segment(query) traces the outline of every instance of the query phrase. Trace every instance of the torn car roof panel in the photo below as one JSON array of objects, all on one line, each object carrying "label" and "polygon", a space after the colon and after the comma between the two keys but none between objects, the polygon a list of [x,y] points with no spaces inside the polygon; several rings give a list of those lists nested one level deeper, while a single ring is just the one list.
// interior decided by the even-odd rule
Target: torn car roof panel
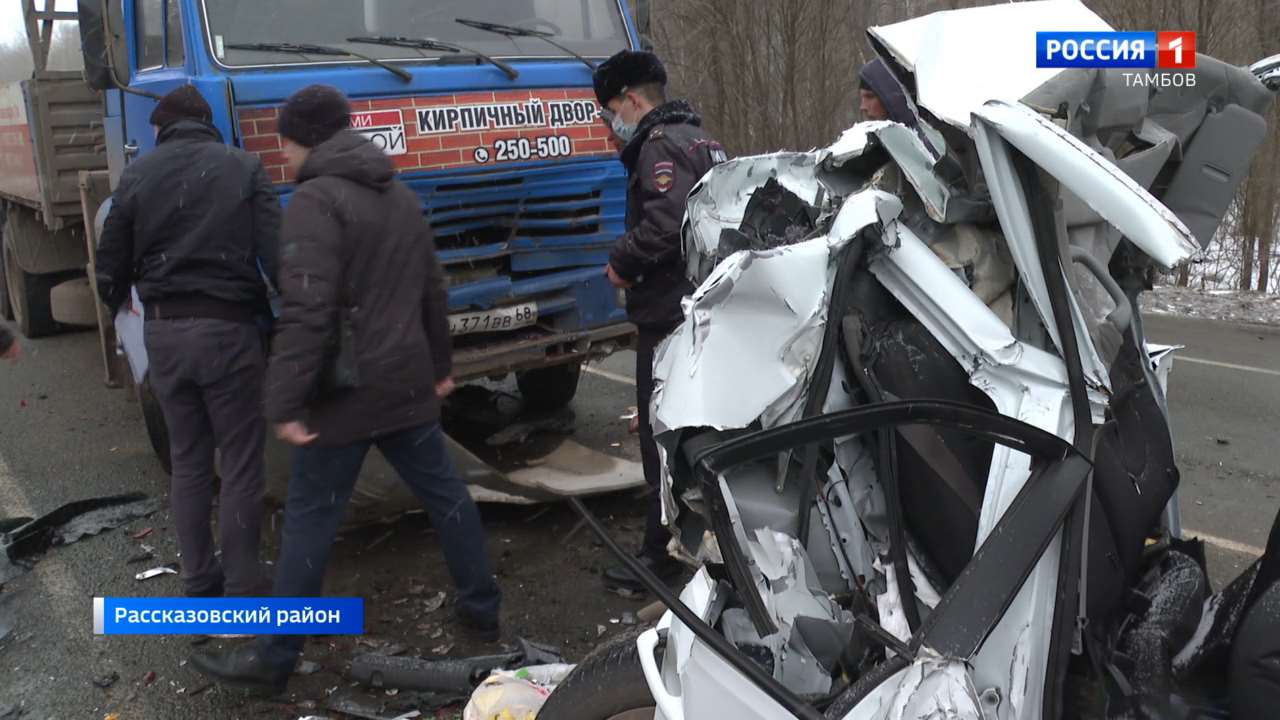
[{"label": "torn car roof panel", "polygon": [[1112,28],[1097,15],[1076,0],[1045,0],[1041,2],[1012,3],[955,11],[944,11],[890,25],[870,27],[867,33],[889,53],[892,59],[914,74],[918,95],[918,104],[949,124],[966,130],[970,125],[970,114],[992,99],[1016,102],[1062,71],[1035,67],[1036,31],[1106,31]]}]

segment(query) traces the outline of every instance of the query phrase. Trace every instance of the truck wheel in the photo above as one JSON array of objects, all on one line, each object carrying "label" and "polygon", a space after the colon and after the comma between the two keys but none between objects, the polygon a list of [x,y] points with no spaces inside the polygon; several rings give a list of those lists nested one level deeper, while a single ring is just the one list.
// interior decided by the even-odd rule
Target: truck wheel
[{"label": "truck wheel", "polygon": [[4,266],[8,298],[14,320],[22,334],[28,338],[36,338],[53,334],[59,327],[52,314],[51,299],[50,295],[52,288],[60,279],[58,275],[38,275],[25,272],[17,263],[10,249],[6,245]]},{"label": "truck wheel", "polygon": [[564,407],[572,401],[576,393],[581,375],[581,364],[571,363],[544,368],[540,368],[518,372],[516,376],[518,388],[525,401],[526,408],[535,411],[553,411]]},{"label": "truck wheel", "polygon": [[171,474],[172,470],[168,429],[161,408],[149,383],[149,379],[144,379],[138,387],[138,398],[142,409],[146,431],[154,453],[159,461],[166,474]]},{"label": "truck wheel", "polygon": [[598,647],[583,660],[551,694],[539,713],[539,717],[555,718],[559,720],[654,720],[656,708],[643,673],[636,641],[641,629],[623,634]]}]

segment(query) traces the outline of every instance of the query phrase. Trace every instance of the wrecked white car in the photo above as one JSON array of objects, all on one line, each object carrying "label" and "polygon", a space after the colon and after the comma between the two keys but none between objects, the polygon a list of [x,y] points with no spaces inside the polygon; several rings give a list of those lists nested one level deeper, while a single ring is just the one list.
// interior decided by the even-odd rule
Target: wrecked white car
[{"label": "wrecked white car", "polygon": [[[685,322],[658,352],[652,420],[665,461],[664,514],[681,552],[703,564],[657,627],[597,651],[552,696],[540,718],[777,718],[940,719],[1261,717],[1276,706],[1280,678],[1249,658],[1280,654],[1279,589],[1255,582],[1270,556],[1211,599],[1200,544],[1181,540],[1176,498],[1179,477],[1163,394],[1170,353],[1146,345],[1137,300],[1155,273],[1189,260],[1213,236],[1264,135],[1271,93],[1251,72],[1200,55],[1191,85],[1131,86],[1118,70],[1036,70],[1032,61],[1035,31],[1110,29],[1077,2],[1032,2],[942,13],[869,31],[872,44],[916,105],[918,128],[887,121],[859,123],[826,150],[735,159],[713,170],[690,194],[683,237],[694,294],[685,301]],[[1231,642],[1237,632],[1271,646]]]}]

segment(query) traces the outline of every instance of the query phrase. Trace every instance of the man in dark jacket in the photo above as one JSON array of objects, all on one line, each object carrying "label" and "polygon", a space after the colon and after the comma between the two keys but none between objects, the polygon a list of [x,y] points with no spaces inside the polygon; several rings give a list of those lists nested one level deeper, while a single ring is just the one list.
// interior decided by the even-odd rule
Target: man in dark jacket
[{"label": "man in dark jacket", "polygon": [[910,127],[916,127],[917,121],[900,83],[896,80],[879,57],[863,65],[859,73],[859,90],[860,110],[863,120],[869,121],[880,120],[892,120]]},{"label": "man in dark jacket", "polygon": [[[223,144],[208,104],[192,86],[183,86],[163,97],[149,119],[157,132],[157,148],[125,168],[115,192],[96,257],[98,289],[112,316],[129,300],[130,285],[135,286],[145,310],[144,337],[149,365],[148,383],[162,409],[170,437],[171,499],[188,596],[259,595],[265,588],[258,557],[264,483],[265,424],[261,418],[265,356],[257,321],[268,309],[263,273],[274,276],[280,215],[277,197],[257,157]],[[215,482],[215,448],[221,452],[219,501],[221,562],[217,559],[210,526]]]},{"label": "man in dark jacket", "polygon": [[[622,51],[601,64],[594,73],[594,88],[604,114],[622,144],[621,158],[629,176],[625,233],[616,242],[605,271],[614,286],[627,289],[627,314],[638,328],[636,382],[642,462],[646,481],[656,489],[660,479],[660,462],[649,419],[653,379],[652,366],[656,347],[683,319],[680,302],[693,288],[685,276],[679,234],[689,190],[710,168],[726,159],[722,146],[701,129],[701,119],[685,101],[666,101],[666,71],[656,56],[648,52]],[[662,525],[660,496],[655,491],[650,498],[644,540],[638,558],[664,580],[674,581],[682,568],[666,551],[669,534]],[[641,593],[643,585],[622,566],[606,570],[605,583],[610,589]]]},{"label": "man in dark jacket", "polygon": [[[485,641],[497,640],[500,594],[490,567],[485,530],[464,482],[453,468],[439,421],[441,399],[453,389],[446,283],[417,194],[396,179],[393,164],[375,145],[349,129],[350,107],[344,95],[329,86],[309,86],[288,99],[278,120],[285,153],[300,182],[285,213],[281,282],[283,306],[268,373],[267,415],[280,437],[296,446],[275,583],[276,596],[319,596],[329,553],[366,454],[375,444],[420,499],[436,531],[457,590],[456,617],[462,629]],[[270,636],[226,654],[197,654],[192,665],[224,683],[282,691],[302,649],[304,636]]]}]

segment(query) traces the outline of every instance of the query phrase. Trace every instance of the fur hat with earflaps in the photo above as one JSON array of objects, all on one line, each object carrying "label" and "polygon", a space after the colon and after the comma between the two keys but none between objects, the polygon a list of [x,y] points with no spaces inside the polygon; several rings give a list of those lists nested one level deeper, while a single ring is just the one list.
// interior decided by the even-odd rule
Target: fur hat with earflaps
[{"label": "fur hat with earflaps", "polygon": [[595,68],[593,75],[593,84],[597,99],[602,107],[622,93],[624,89],[654,83],[665,85],[667,81],[667,72],[658,57],[651,52],[624,50],[614,55]]}]

